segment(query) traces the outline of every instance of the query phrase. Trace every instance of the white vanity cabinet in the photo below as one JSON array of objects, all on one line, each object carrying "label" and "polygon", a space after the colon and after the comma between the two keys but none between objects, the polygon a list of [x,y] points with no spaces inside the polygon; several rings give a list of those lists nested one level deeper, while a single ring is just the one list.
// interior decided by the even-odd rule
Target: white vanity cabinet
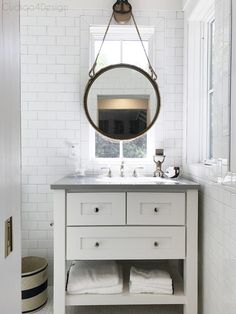
[{"label": "white vanity cabinet", "polygon": [[67,226],[93,225],[125,225],[126,221],[126,200],[125,193],[68,193],[67,196],[66,210],[67,220]]},{"label": "white vanity cabinet", "polygon": [[185,226],[185,193],[127,193],[127,224],[132,225],[176,225]]},{"label": "white vanity cabinet", "polygon": [[[198,187],[195,183],[191,182],[176,186],[130,185],[96,185],[81,183],[74,184],[67,181],[67,184],[58,183],[52,186],[54,190],[54,314],[65,314],[65,307],[71,305],[84,305],[171,304],[184,304],[184,314],[197,314],[197,233],[198,211]],[[128,280],[124,279],[124,290],[122,294],[112,295],[67,295],[65,291],[66,279],[66,262],[72,260],[145,260],[149,261],[158,260],[180,260],[184,261],[183,278],[178,273],[173,273],[174,287],[174,295],[143,294],[129,294],[128,287]]]},{"label": "white vanity cabinet", "polygon": [[67,260],[81,260],[110,259],[114,260],[129,259],[185,259],[185,227],[151,227],[79,227],[67,227],[67,245],[66,254]]}]

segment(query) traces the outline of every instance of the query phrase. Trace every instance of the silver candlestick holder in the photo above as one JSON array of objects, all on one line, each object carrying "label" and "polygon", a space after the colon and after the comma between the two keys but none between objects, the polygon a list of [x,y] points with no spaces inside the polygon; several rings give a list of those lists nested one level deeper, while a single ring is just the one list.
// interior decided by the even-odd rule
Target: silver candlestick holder
[{"label": "silver candlestick holder", "polygon": [[166,156],[164,154],[164,150],[162,149],[156,149],[155,155],[153,156],[153,160],[156,165],[156,170],[154,172],[154,177],[159,177],[163,178],[164,177],[164,173],[162,169],[162,164],[164,163]]}]

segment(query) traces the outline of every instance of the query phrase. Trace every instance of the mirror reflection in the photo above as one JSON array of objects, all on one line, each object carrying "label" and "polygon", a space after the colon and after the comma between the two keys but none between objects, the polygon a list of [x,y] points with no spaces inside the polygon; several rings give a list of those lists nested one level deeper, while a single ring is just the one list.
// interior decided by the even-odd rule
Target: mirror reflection
[{"label": "mirror reflection", "polygon": [[148,117],[149,109],[149,100],[148,96],[135,96],[131,95],[123,96],[116,95],[112,96],[103,95],[105,96],[98,96],[98,119],[99,129],[103,131],[104,133],[117,135],[119,137],[125,136],[129,136],[129,134],[138,134],[145,130],[149,121]]},{"label": "mirror reflection", "polygon": [[114,66],[107,67],[99,71],[94,78],[90,80],[86,89],[84,103],[85,101],[85,109],[88,119],[97,131],[110,138],[122,140],[131,139],[135,138],[145,133],[154,123],[158,115],[160,108],[160,98],[157,85],[147,73],[141,69],[135,66],[118,64]]}]

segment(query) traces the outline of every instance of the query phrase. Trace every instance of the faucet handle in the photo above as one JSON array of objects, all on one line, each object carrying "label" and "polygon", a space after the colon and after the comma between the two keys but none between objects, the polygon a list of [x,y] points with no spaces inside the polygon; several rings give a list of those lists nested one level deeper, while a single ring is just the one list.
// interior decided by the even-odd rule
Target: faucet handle
[{"label": "faucet handle", "polygon": [[112,172],[110,167],[102,167],[101,169],[103,170],[108,169],[108,174],[107,175],[108,177],[112,177]]},{"label": "faucet handle", "polygon": [[140,167],[136,167],[133,172],[133,177],[138,177],[138,174],[137,169],[144,169],[144,167],[138,166]]}]

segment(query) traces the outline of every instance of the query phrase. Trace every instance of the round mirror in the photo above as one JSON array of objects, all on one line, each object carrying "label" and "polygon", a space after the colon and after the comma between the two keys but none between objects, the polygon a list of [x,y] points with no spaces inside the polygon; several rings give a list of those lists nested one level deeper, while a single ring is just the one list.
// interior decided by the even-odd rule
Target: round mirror
[{"label": "round mirror", "polygon": [[125,64],[118,64],[106,67],[97,72],[94,77],[90,79],[86,87],[84,98],[84,106],[87,117],[93,127],[100,133],[107,137],[118,140],[126,140],[133,139],[143,134],[152,127],[158,116],[160,109],[160,96],[157,84],[148,73],[136,66]]}]

